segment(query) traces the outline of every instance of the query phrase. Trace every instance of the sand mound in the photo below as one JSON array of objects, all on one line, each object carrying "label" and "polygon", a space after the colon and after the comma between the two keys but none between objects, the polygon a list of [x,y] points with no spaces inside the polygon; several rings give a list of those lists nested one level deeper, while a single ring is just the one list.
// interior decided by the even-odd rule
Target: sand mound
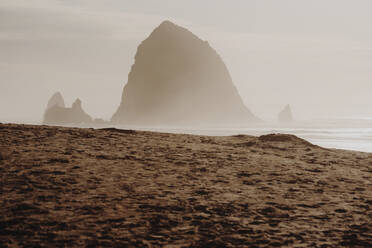
[{"label": "sand mound", "polygon": [[258,137],[258,140],[262,142],[279,142],[297,144],[301,144],[306,146],[310,146],[314,147],[316,145],[314,145],[309,142],[294,135],[286,134],[267,134],[269,135],[265,135]]},{"label": "sand mound", "polygon": [[134,134],[137,132],[133,130],[118,129],[114,128],[103,128],[98,130],[104,131],[117,133],[130,134]]},{"label": "sand mound", "polygon": [[261,141],[266,142],[299,142],[304,143],[304,142],[308,143],[308,142],[294,135],[286,134],[267,134],[269,135],[264,135],[259,137],[258,139]]}]

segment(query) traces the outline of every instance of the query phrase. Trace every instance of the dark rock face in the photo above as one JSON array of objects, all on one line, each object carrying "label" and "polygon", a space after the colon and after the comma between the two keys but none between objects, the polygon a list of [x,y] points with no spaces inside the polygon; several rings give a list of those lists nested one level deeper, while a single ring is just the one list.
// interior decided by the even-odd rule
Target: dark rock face
[{"label": "dark rock face", "polygon": [[236,125],[243,124],[258,120],[245,106],[233,83],[229,73],[221,58],[207,42],[200,39],[189,31],[166,20],[157,28],[151,34],[138,48],[134,64],[128,78],[128,82],[124,88],[121,104],[112,118],[113,123],[136,125],[173,125],[180,126],[193,124],[202,125]]},{"label": "dark rock face", "polygon": [[286,107],[279,113],[278,117],[278,121],[281,122],[293,122],[294,120],[290,105],[286,105]]},{"label": "dark rock face", "polygon": [[48,102],[46,110],[50,109],[52,107],[56,106],[64,108],[65,106],[64,100],[60,92],[56,92],[50,99]]},{"label": "dark rock face", "polygon": [[92,122],[92,118],[87,114],[85,112],[82,108],[82,104],[80,99],[77,99],[72,105],[72,107],[70,108],[61,107],[60,105],[56,104],[46,110],[43,123],[46,124],[58,125],[65,124],[79,125],[80,124],[91,124]]}]

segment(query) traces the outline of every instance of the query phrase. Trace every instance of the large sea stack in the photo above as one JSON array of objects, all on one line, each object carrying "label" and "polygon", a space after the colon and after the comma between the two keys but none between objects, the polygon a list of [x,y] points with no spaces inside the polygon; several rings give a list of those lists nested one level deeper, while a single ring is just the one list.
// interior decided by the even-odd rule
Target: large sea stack
[{"label": "large sea stack", "polygon": [[189,31],[166,20],[151,33],[151,34],[138,48],[134,64],[128,77],[128,81],[124,88],[120,106],[112,118],[113,122],[119,124],[146,126],[163,125],[186,126],[194,124],[212,126],[242,125],[258,120],[245,106],[233,82],[225,64],[213,48],[207,42],[200,39]]}]

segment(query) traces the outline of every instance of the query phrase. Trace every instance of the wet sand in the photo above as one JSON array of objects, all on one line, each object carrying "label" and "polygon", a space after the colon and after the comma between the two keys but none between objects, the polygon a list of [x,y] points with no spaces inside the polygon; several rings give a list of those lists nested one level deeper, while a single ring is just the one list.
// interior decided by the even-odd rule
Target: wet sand
[{"label": "wet sand", "polygon": [[132,247],[372,247],[372,154],[320,148],[292,135],[284,135],[212,137],[111,129],[86,129],[6,124],[0,124],[0,247],[75,247],[79,246]]}]

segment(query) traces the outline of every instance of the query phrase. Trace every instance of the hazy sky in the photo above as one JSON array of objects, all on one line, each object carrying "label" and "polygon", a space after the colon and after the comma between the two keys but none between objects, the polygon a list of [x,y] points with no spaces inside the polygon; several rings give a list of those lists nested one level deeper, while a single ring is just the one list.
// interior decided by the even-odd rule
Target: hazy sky
[{"label": "hazy sky", "polygon": [[0,121],[18,121],[35,122],[40,121],[49,98],[55,91],[61,91],[68,106],[78,97],[82,100],[84,109],[94,117],[109,119],[119,105],[122,91],[138,45],[157,26],[164,20],[168,19],[189,29],[201,38],[209,41],[222,57],[227,65],[234,81],[247,106],[260,117],[274,120],[278,112],[288,103],[292,104],[294,115],[301,119],[336,117],[372,117],[372,8],[372,0],[204,0],[135,0],[0,0]]}]

